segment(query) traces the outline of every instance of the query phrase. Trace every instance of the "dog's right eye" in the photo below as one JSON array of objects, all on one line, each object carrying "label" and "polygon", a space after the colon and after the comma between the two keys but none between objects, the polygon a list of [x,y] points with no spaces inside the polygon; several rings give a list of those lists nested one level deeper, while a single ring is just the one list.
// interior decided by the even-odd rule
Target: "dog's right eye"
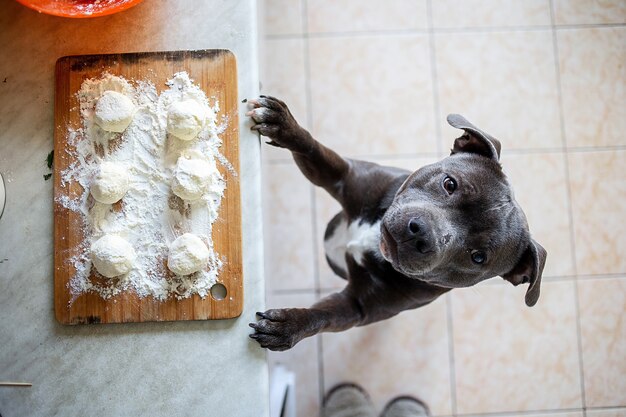
[{"label": "dog's right eye", "polygon": [[446,176],[443,181],[442,185],[444,189],[448,194],[452,194],[457,188],[457,184],[455,180],[450,177]]},{"label": "dog's right eye", "polygon": [[471,253],[471,257],[472,261],[476,264],[483,264],[486,260],[486,256],[484,252],[477,250],[473,250]]}]

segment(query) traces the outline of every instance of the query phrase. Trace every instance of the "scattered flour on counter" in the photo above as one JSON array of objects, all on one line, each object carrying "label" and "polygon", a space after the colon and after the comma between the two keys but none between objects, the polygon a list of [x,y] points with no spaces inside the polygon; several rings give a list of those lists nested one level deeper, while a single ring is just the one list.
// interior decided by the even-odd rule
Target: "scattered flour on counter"
[{"label": "scattered flour on counter", "polygon": [[[219,150],[222,144],[219,136],[225,129],[228,121],[224,118],[218,126],[216,118],[220,106],[215,99],[211,105],[204,92],[191,80],[186,72],[176,73],[166,84],[168,88],[159,94],[154,84],[140,80],[132,83],[123,78],[106,73],[99,78],[85,80],[77,94],[79,102],[82,125],[79,129],[68,131],[68,154],[73,162],[61,175],[62,190],[68,190],[57,198],[57,203],[70,210],[80,213],[83,224],[84,238],[69,261],[76,271],[69,284],[73,299],[86,292],[95,292],[105,299],[130,290],[142,297],[149,296],[164,300],[171,296],[185,298],[195,294],[205,297],[214,283],[225,260],[215,251],[211,235],[212,225],[217,219],[219,208],[227,183],[218,170],[213,170],[206,190],[199,200],[185,201],[171,192],[172,177],[178,160],[182,155],[193,155],[213,165],[218,162],[235,176],[233,168]],[[134,269],[118,278],[109,279],[95,273],[90,257],[91,244],[106,234],[116,235],[128,241],[136,252]],[[171,273],[166,266],[170,243],[185,233],[193,233],[205,243],[209,251],[207,267],[191,275],[181,276]],[[104,131],[95,121],[95,108],[97,101],[106,90],[123,94],[131,100],[136,107],[132,121],[122,133]],[[98,174],[100,165],[105,161],[123,165],[129,169],[129,188],[120,202],[111,205],[98,202],[90,194],[90,184]],[[195,140],[181,140],[167,132],[168,110],[173,103],[195,101],[207,114],[205,122]],[[68,186],[73,183],[80,184],[82,192],[75,196]]]}]

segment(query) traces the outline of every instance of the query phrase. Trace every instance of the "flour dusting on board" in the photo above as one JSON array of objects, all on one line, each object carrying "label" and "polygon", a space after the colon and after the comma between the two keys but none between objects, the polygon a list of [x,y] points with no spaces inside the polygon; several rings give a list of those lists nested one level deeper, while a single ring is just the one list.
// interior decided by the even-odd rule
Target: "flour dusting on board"
[{"label": "flour dusting on board", "polygon": [[[74,161],[61,175],[62,194],[57,197],[57,202],[67,209],[80,213],[83,224],[83,240],[69,261],[75,272],[69,283],[73,299],[86,292],[94,292],[106,299],[126,291],[133,291],[141,297],[151,296],[163,301],[171,296],[182,298],[197,294],[204,298],[215,283],[225,260],[215,250],[211,235],[212,225],[217,220],[219,208],[227,183],[218,169],[210,171],[206,189],[199,198],[192,201],[183,200],[172,192],[172,178],[179,158],[201,158],[213,166],[218,162],[234,175],[234,170],[219,150],[222,144],[219,135],[226,129],[227,119],[216,120],[220,105],[214,99],[211,104],[205,94],[189,77],[186,72],[178,72],[167,83],[167,89],[158,94],[154,84],[141,80],[132,83],[123,78],[106,73],[99,78],[85,80],[77,94],[82,125],[78,130],[68,130],[69,156]],[[107,234],[118,236],[130,243],[137,253],[132,271],[113,279],[104,278],[93,269],[89,251],[93,242]],[[190,275],[181,276],[171,273],[166,266],[169,244],[178,237],[189,232],[195,234],[207,245],[210,254],[207,267]],[[94,120],[96,102],[106,90],[119,92],[131,99],[137,108],[129,126],[121,133],[105,131]],[[90,194],[90,186],[103,161],[118,163],[129,171],[130,187],[121,201],[112,205],[98,202]],[[172,104],[191,100],[200,106],[206,117],[195,140],[182,140],[167,132],[168,110]],[[69,186],[72,182],[80,184],[81,193],[73,194]]]}]

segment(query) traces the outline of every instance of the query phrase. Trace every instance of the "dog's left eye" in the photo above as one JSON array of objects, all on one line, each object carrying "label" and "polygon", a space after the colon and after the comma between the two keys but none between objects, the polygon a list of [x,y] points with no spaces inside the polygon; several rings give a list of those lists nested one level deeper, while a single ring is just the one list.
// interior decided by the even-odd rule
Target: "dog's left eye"
[{"label": "dog's left eye", "polygon": [[455,180],[450,177],[445,177],[442,184],[444,189],[448,194],[452,194],[457,188],[457,184]]},{"label": "dog's left eye", "polygon": [[473,250],[471,253],[471,258],[473,262],[477,264],[481,264],[485,262],[486,258],[486,254],[484,252],[477,250]]}]

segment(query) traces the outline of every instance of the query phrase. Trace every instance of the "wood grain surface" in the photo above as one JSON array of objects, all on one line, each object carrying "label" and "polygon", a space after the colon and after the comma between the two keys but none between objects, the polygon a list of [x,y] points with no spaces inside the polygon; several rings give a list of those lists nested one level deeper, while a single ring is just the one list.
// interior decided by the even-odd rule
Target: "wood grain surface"
[{"label": "wood grain surface", "polygon": [[[134,292],[126,292],[106,300],[94,293],[83,294],[72,302],[68,284],[75,271],[68,259],[75,255],[83,238],[81,215],[65,208],[55,200],[61,194],[61,173],[72,163],[72,156],[65,149],[73,150],[68,142],[68,128],[79,128],[81,123],[76,94],[85,79],[99,77],[104,71],[133,80],[149,80],[155,84],[159,93],[166,88],[165,82],[177,72],[185,70],[207,95],[218,99],[221,110],[217,117],[228,116],[228,128],[220,137],[223,141],[222,152],[239,173],[238,97],[236,61],[233,54],[226,50],[203,50],[79,56],[62,57],[58,60],[56,66],[54,162],[54,243],[55,315],[59,322],[65,324],[117,323],[130,322],[196,320],[235,318],[240,315],[243,307],[243,286],[241,240],[241,213],[239,179],[220,166],[220,171],[228,183],[217,220],[213,226],[212,236],[217,253],[227,259],[217,280],[226,287],[226,298],[218,300],[209,295],[203,299],[196,295],[180,301],[172,297],[163,302],[151,297],[140,298]],[[64,188],[62,193],[74,196],[79,195],[84,191],[78,183],[71,183]]]}]

